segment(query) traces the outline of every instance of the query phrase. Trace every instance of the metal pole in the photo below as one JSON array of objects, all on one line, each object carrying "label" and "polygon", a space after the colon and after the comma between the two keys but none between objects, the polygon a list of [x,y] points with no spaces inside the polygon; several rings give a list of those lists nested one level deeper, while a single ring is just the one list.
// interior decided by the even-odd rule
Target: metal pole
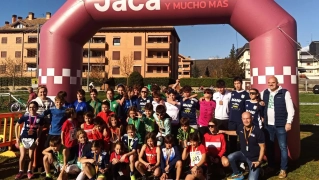
[{"label": "metal pole", "polygon": [[87,79],[87,88],[89,92],[89,82],[90,68],[90,44],[91,38],[88,43],[89,43],[88,46],[88,64]]},{"label": "metal pole", "polygon": [[38,72],[39,60],[39,38],[40,26],[38,23],[37,28],[37,47],[36,62],[36,78],[38,78],[38,74],[39,70]]}]

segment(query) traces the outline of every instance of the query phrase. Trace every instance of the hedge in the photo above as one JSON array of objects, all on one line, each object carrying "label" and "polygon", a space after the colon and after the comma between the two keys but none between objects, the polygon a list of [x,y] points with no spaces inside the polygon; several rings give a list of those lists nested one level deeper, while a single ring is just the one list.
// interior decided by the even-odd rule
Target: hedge
[{"label": "hedge", "polygon": [[[216,86],[216,81],[219,79],[207,78],[181,78],[180,81],[181,86],[188,85],[194,87],[198,87],[202,86],[206,87],[210,87],[211,85]],[[224,78],[223,80],[225,81],[226,85],[226,87],[233,87],[233,79],[229,78]]]},{"label": "hedge", "polygon": [[16,87],[17,86],[31,86],[31,79],[33,78],[29,77],[17,77],[13,79],[14,78],[6,77],[0,77],[0,86],[12,86],[13,84],[13,80]]}]

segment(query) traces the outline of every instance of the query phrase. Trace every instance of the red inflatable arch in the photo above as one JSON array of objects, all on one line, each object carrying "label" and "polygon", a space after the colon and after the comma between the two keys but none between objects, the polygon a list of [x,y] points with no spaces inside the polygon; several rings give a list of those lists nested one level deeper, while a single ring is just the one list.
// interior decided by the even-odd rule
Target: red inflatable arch
[{"label": "red inflatable arch", "polygon": [[82,60],[82,50],[85,43],[102,27],[139,26],[180,25],[209,24],[229,24],[250,42],[251,56],[251,83],[255,88],[264,89],[267,87],[267,81],[268,77],[274,75],[279,79],[279,83],[284,87],[290,90],[293,101],[296,109],[295,120],[293,123],[293,129],[288,136],[288,146],[291,159],[298,159],[300,152],[299,117],[299,108],[297,76],[297,48],[293,40],[296,40],[296,22],[288,13],[272,0],[68,0],[46,24],[41,28],[39,82],[47,86],[49,90],[49,95],[54,96],[61,90],[65,90],[69,95],[69,101],[75,94],[77,89],[81,88]]}]

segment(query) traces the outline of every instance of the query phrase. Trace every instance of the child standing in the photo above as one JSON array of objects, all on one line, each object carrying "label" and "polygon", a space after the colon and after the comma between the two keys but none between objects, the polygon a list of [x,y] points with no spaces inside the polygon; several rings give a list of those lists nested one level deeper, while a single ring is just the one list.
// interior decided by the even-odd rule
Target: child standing
[{"label": "child standing", "polygon": [[196,131],[195,129],[190,126],[189,125],[189,120],[190,119],[182,117],[184,118],[181,118],[180,122],[181,128],[178,129],[178,131],[177,138],[182,149],[189,146],[190,142],[189,144],[189,134],[191,133],[195,133]]},{"label": "child standing", "polygon": [[101,110],[101,102],[98,98],[98,93],[96,89],[91,89],[90,92],[91,101],[90,99],[87,103],[89,106],[89,111],[93,112],[94,116],[96,116]]},{"label": "child standing", "polygon": [[190,122],[190,126],[196,129],[197,129],[197,110],[199,110],[199,104],[197,99],[191,97],[192,88],[189,86],[187,85],[182,88],[183,92],[183,99],[181,103],[180,116],[180,117],[184,117],[189,118]]},{"label": "child standing", "polygon": [[117,142],[115,145],[114,150],[110,157],[111,168],[112,176],[113,174],[113,179],[117,179],[120,176],[128,176],[126,169],[128,168],[125,168],[129,165],[129,161],[128,157],[125,157],[123,160],[122,157],[124,154],[123,149],[123,145],[121,142]]},{"label": "child standing", "polygon": [[77,99],[73,104],[74,108],[75,106],[75,111],[77,112],[81,111],[83,112],[87,112],[88,110],[88,106],[85,100],[85,91],[82,89],[81,89],[77,91]]},{"label": "child standing", "polygon": [[157,140],[158,138],[157,146],[161,146],[163,141],[163,139],[166,135],[171,134],[171,122],[170,118],[166,113],[166,109],[164,105],[158,105],[156,108],[156,113],[153,115],[158,128]]},{"label": "child standing", "polygon": [[113,112],[118,115],[119,106],[120,100],[114,98],[114,90],[112,88],[108,88],[106,92],[106,97],[108,98],[102,101],[105,102],[109,102],[109,107],[110,107],[109,109]]},{"label": "child standing", "polygon": [[136,133],[137,138],[138,136],[139,141],[139,145],[143,144],[144,137],[145,133],[145,126],[143,121],[141,121],[141,118],[143,117],[138,118],[137,115],[137,108],[133,106],[134,107],[130,107],[128,111],[128,119],[127,117],[128,124],[131,124],[135,126],[137,132]]},{"label": "child standing", "polygon": [[110,103],[108,101],[104,101],[103,103],[102,101],[102,111],[97,114],[97,117],[101,117],[107,125],[108,123],[109,125],[109,117],[115,113],[111,111],[110,108]]},{"label": "child standing", "polygon": [[[38,109],[38,103],[34,101],[33,101],[28,104],[28,106],[29,116],[25,116],[27,115],[21,117],[16,124],[15,129],[15,134],[17,138],[16,140],[17,148],[18,146],[20,150],[19,169],[20,169],[18,174],[16,175],[15,179],[21,179],[24,175],[24,171],[23,173],[24,167],[24,159],[26,151],[27,150],[29,150],[29,154],[30,160],[28,166],[27,176],[29,180],[30,179],[33,178],[33,171],[32,166],[34,159],[34,151],[37,146],[39,142],[39,138],[41,135],[42,130],[44,122],[44,119],[41,117],[36,113]],[[21,130],[21,134],[18,134],[20,125],[20,124],[24,123],[23,127]]]},{"label": "child standing", "polygon": [[121,161],[125,161],[124,160],[127,156],[129,159],[130,172],[130,176],[131,180],[135,180],[134,169],[135,162],[137,155],[138,142],[138,138],[136,136],[136,129],[134,125],[130,124],[128,124],[126,130],[127,130],[127,134],[126,134],[122,137],[122,141],[124,145],[126,153],[121,157]]},{"label": "child standing", "polygon": [[103,151],[103,143],[101,140],[97,140],[92,142],[91,152],[87,153],[86,155],[82,157],[80,161],[82,164],[86,162],[86,164],[83,168],[85,175],[91,180],[96,180],[94,179],[101,180],[106,180],[106,172],[108,171],[109,167],[109,154],[106,153],[108,152]]},{"label": "child standing", "polygon": [[76,118],[76,113],[74,109],[72,108],[67,108],[65,114],[66,118],[68,118],[63,124],[61,133],[61,137],[62,145],[64,145],[67,149],[68,150],[73,147],[77,145],[77,143],[76,132],[79,126],[75,118]]},{"label": "child standing", "polygon": [[61,132],[63,123],[64,123],[67,118],[65,116],[65,112],[66,108],[62,106],[64,104],[64,100],[60,97],[56,96],[58,97],[55,97],[55,107],[49,109],[45,111],[44,112],[44,116],[50,115],[51,121],[50,129],[49,130],[49,134],[47,138],[47,140],[45,144],[45,147],[49,147],[49,145],[50,139],[56,136],[61,137]]},{"label": "child standing", "polygon": [[[136,169],[139,171],[142,176],[142,180],[146,180],[147,178],[145,172],[146,170],[152,172],[153,172],[154,178],[154,180],[155,180],[159,179],[160,173],[160,158],[161,160],[160,153],[160,148],[156,146],[156,134],[154,133],[148,133],[145,138],[145,143],[142,147],[140,152],[138,160],[135,164]],[[142,158],[145,157],[145,159]],[[145,160],[146,158],[146,162]]]},{"label": "child standing", "polygon": [[92,129],[93,131],[94,126],[93,122],[94,114],[90,113],[92,112],[87,112],[84,114],[84,118],[85,122],[81,125],[81,129],[83,129],[87,134],[88,140],[92,142],[93,140]]},{"label": "child standing", "polygon": [[214,116],[214,114],[216,106],[216,102],[212,99],[213,93],[211,89],[205,89],[204,92],[204,97],[201,98],[199,102],[199,117],[198,119],[199,131],[201,135],[202,138],[207,131],[208,133],[208,127],[207,129],[208,123]]},{"label": "child standing", "polygon": [[153,105],[150,103],[146,103],[146,104],[144,108],[144,114],[146,115],[142,115],[142,121],[144,122],[145,128],[146,133],[149,133],[154,131],[155,129],[155,120],[153,116]]}]

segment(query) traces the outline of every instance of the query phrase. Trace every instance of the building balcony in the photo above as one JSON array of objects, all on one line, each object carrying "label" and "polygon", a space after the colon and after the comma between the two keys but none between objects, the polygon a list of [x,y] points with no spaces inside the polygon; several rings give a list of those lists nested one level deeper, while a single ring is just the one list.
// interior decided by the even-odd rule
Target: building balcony
[{"label": "building balcony", "polygon": [[[106,43],[90,43],[90,49],[105,49],[106,47]],[[84,49],[88,49],[89,47],[89,43],[86,43],[83,47]]]},{"label": "building balcony", "polygon": [[[106,72],[90,72],[90,76],[88,77],[93,78],[102,78],[106,77]],[[82,72],[82,78],[87,78],[88,72]]]},{"label": "building balcony", "polygon": [[[92,56],[94,57],[90,57],[90,63],[99,64],[105,64],[106,66],[106,57],[102,57],[98,56],[100,57],[96,57]],[[88,63],[89,59],[88,57],[83,57],[83,63]]]},{"label": "building balcony", "polygon": [[153,72],[146,72],[145,74],[145,78],[149,78],[164,77],[169,77],[169,72],[162,71],[158,71],[154,70]]},{"label": "building balcony", "polygon": [[34,42],[31,43],[25,42],[23,45],[25,49],[36,49],[37,47],[37,43],[32,43]]},{"label": "building balcony", "polygon": [[170,47],[170,43],[168,42],[146,42],[146,48],[149,49],[169,49]]},{"label": "building balcony", "polygon": [[36,57],[29,57],[25,56],[23,59],[23,63],[36,63]]},{"label": "building balcony", "polygon": [[167,56],[154,56],[152,57],[146,57],[146,63],[155,64],[153,63],[158,64],[158,63],[165,64],[169,64],[169,57]]}]

